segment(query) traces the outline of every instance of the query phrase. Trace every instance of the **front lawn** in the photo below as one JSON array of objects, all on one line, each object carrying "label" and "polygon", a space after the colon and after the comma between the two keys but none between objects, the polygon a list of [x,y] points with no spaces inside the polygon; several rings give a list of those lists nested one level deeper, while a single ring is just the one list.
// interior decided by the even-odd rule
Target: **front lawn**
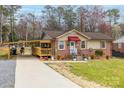
[{"label": "front lawn", "polygon": [[124,87],[124,59],[120,59],[114,58],[115,59],[105,60],[95,61],[91,61],[87,63],[66,63],[70,65],[69,67],[71,72],[76,75],[79,76],[80,76],[84,79],[91,81],[95,81],[95,82],[100,84],[104,86],[117,87]]},{"label": "front lawn", "polygon": [[7,59],[8,55],[6,51],[4,51],[0,50],[0,59],[3,58]]}]

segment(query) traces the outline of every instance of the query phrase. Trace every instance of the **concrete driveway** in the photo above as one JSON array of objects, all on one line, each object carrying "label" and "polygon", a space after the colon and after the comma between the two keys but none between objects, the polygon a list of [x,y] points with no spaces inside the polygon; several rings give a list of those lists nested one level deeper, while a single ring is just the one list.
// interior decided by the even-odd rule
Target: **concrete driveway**
[{"label": "concrete driveway", "polygon": [[16,70],[15,83],[15,88],[80,88],[80,86],[79,86],[63,76],[58,73],[49,67],[38,59],[39,58],[33,57],[18,57],[17,60]]}]

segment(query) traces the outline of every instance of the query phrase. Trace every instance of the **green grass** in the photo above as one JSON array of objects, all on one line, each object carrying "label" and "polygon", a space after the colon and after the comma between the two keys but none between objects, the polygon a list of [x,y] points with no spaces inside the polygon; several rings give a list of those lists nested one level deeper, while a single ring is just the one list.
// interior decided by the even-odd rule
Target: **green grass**
[{"label": "green grass", "polygon": [[0,51],[0,57],[3,56],[7,55],[7,53],[3,51]]},{"label": "green grass", "polygon": [[3,51],[0,51],[0,59],[4,59],[2,58],[7,59],[8,57],[8,56],[7,52]]},{"label": "green grass", "polygon": [[83,78],[88,80],[90,81],[94,81],[104,86],[117,87],[124,87],[124,59],[120,59],[114,58],[115,59],[105,60],[97,61],[93,61],[86,63],[67,63],[70,64],[70,71],[76,75],[79,76],[83,77]]}]

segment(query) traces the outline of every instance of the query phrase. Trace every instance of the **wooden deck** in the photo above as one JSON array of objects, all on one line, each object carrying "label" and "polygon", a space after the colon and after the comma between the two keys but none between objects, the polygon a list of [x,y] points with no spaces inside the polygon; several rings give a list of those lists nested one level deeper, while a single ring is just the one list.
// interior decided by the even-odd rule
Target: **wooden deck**
[{"label": "wooden deck", "polygon": [[51,56],[53,54],[51,52],[52,48],[46,48],[34,47],[33,50],[33,55],[38,56]]}]

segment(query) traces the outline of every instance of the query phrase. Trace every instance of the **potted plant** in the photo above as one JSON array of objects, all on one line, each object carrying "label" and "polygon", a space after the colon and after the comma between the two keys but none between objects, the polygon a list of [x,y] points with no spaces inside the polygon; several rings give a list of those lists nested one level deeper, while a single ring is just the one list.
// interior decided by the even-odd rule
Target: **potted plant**
[{"label": "potted plant", "polygon": [[109,56],[107,54],[106,59],[109,60]]},{"label": "potted plant", "polygon": [[95,59],[95,55],[90,55],[91,59]]}]

